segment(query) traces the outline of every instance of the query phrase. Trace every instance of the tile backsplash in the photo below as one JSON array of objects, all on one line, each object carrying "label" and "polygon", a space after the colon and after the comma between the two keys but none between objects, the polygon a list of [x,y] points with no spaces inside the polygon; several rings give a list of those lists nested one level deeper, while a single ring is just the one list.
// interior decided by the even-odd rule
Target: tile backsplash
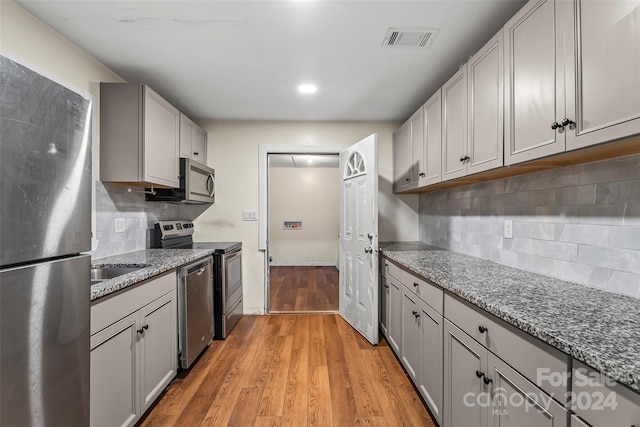
[{"label": "tile backsplash", "polygon": [[[91,253],[93,259],[147,248],[148,244],[149,232],[158,220],[171,220],[176,219],[193,220],[212,205],[183,205],[158,202],[147,202],[143,193],[138,191],[128,192],[130,186],[96,181],[95,186],[95,234],[94,238],[98,240],[97,248]],[[115,233],[115,218],[124,218],[125,231],[121,233]],[[143,188],[130,187],[134,190],[143,190]]]},{"label": "tile backsplash", "polygon": [[[420,195],[419,235],[422,242],[522,269],[561,279],[640,298],[640,154],[626,157],[449,189]],[[505,223],[511,219],[513,238],[504,238]]]}]

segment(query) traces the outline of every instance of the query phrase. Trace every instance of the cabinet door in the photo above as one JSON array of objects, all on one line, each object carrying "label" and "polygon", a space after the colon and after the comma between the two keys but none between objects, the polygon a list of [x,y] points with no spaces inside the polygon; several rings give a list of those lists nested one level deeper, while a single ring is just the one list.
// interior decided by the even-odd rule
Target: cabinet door
[{"label": "cabinet door", "polygon": [[206,165],[207,159],[207,133],[197,125],[193,127],[192,134],[192,158]]},{"label": "cabinet door", "polygon": [[554,154],[565,150],[564,134],[557,129],[552,129],[552,123],[561,121],[564,116],[564,64],[563,39],[562,35],[556,36],[556,23],[558,19],[554,0],[529,1],[504,27],[505,34],[505,164],[509,165]]},{"label": "cabinet door", "polygon": [[440,88],[424,105],[424,144],[422,165],[424,169],[423,171],[425,175],[420,177],[419,186],[428,185],[440,182],[442,178],[442,113],[441,92]]},{"label": "cabinet door", "polygon": [[390,345],[398,357],[401,357],[400,349],[401,351],[402,325],[402,295],[400,282],[391,277],[387,277],[386,283],[389,285],[389,299],[388,336]]},{"label": "cabinet door", "polygon": [[[578,1],[572,3],[575,8],[576,38],[573,45],[566,45],[566,58],[569,65],[567,75],[567,112],[566,117],[576,123],[575,129],[566,131],[567,149],[575,149],[640,133],[640,37],[640,1]],[[573,36],[573,20],[566,22],[565,34]]]},{"label": "cabinet door", "polygon": [[180,112],[151,89],[145,85],[144,90],[144,180],[150,183],[172,187],[179,187],[179,150],[180,128]]},{"label": "cabinet door", "polygon": [[423,176],[426,176],[424,161],[424,117],[423,108],[421,107],[412,116],[409,120],[411,124],[411,148],[412,146],[411,181],[412,185],[416,184],[421,180]]},{"label": "cabinet door", "polygon": [[444,333],[444,426],[449,427],[471,426],[482,427],[487,427],[488,407],[490,403],[490,396],[483,381],[483,377],[476,375],[487,373],[487,350],[459,329],[445,318]]},{"label": "cabinet door", "polygon": [[138,417],[140,404],[139,402],[138,383],[139,355],[137,350],[138,332],[138,312],[135,312],[90,337],[90,425],[95,427],[112,426],[133,426]]},{"label": "cabinet door", "polygon": [[417,385],[421,376],[420,367],[421,335],[421,311],[417,302],[419,301],[416,296],[412,294],[403,286],[402,291],[402,355],[401,359],[413,383]]},{"label": "cabinet door", "polygon": [[384,336],[388,338],[388,324],[390,304],[390,285],[386,283],[386,278],[381,275],[380,278],[381,289],[380,296],[380,328]]},{"label": "cabinet door", "polygon": [[467,154],[470,158],[467,167],[468,174],[484,171],[502,166],[504,162],[503,157],[504,142],[503,135],[503,70],[504,66],[503,55],[504,43],[503,30],[499,31],[486,45],[472,57],[468,64],[468,139]]},{"label": "cabinet door", "polygon": [[491,412],[492,426],[498,427],[568,427],[568,412],[552,398],[493,354],[488,352],[488,363],[489,367],[487,375],[491,380],[492,408]]},{"label": "cabinet door", "polygon": [[411,127],[409,122],[405,122],[394,134],[393,139],[394,175],[394,192],[404,191],[409,188],[411,181],[411,176],[412,172],[411,167],[412,158],[411,135]]},{"label": "cabinet door", "polygon": [[443,372],[443,318],[441,314],[424,302],[421,302],[420,324],[421,336],[421,360],[420,377],[417,384],[419,390],[432,413],[439,425],[442,425]]},{"label": "cabinet door", "polygon": [[176,294],[174,291],[158,299],[140,310],[141,327],[143,330],[140,342],[141,376],[141,397],[142,413],[148,408],[175,376],[177,371],[177,317]]},{"label": "cabinet door", "polygon": [[181,113],[180,116],[180,137],[179,141],[180,153],[180,157],[188,158],[192,158],[192,139],[193,129],[194,125],[188,117]]},{"label": "cabinet door", "polygon": [[442,158],[442,179],[446,180],[466,175],[467,171],[466,165],[468,152],[466,151],[467,143],[467,63],[442,87],[442,147],[443,151]]}]

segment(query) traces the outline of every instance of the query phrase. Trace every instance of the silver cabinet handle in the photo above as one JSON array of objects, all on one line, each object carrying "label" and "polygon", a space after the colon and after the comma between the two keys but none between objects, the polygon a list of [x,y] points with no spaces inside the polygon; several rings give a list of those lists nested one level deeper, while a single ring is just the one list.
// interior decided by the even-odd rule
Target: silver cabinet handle
[{"label": "silver cabinet handle", "polygon": [[369,253],[369,254],[373,252],[373,248],[372,247],[368,247],[364,249],[365,253]]}]

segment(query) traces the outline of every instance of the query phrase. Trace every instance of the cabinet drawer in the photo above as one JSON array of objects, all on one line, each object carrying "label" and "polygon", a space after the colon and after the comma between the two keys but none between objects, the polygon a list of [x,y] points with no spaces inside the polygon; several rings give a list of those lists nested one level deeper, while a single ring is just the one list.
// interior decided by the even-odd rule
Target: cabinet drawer
[{"label": "cabinet drawer", "polygon": [[426,280],[406,271],[402,271],[403,276],[402,281],[406,288],[410,290],[415,295],[435,309],[438,313],[442,314],[443,310],[443,296],[444,294],[443,289]]},{"label": "cabinet drawer", "polygon": [[574,359],[572,377],[573,383],[570,404],[573,411],[592,426],[628,427],[634,425],[640,425],[640,395],[608,378],[594,369]]},{"label": "cabinet drawer", "polygon": [[542,389],[563,403],[568,390],[568,384],[555,380],[559,374],[565,378],[568,374],[569,356],[539,340],[519,330],[494,316],[447,293],[444,298],[444,316],[473,338],[502,359]]},{"label": "cabinet drawer", "polygon": [[382,271],[381,272],[383,276],[387,277],[390,275],[394,277],[397,281],[402,281],[402,269],[398,265],[391,261],[387,258],[383,258],[381,266]]},{"label": "cabinet drawer", "polygon": [[175,269],[161,275],[154,277],[131,287],[99,299],[95,301],[91,304],[91,321],[90,330],[92,335],[139,309],[145,305],[176,289],[177,280]]}]

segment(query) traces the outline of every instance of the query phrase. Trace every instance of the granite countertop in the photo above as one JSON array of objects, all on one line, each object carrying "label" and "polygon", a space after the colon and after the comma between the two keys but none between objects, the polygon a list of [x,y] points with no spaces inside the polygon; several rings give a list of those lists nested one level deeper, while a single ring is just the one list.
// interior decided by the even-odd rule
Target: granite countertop
[{"label": "granite countertop", "polygon": [[91,301],[95,300],[170,270],[212,254],[215,249],[148,249],[92,260],[91,264],[92,268],[103,267],[142,267],[139,270],[97,283],[91,286]]},{"label": "granite countertop", "polygon": [[489,261],[415,242],[402,243],[380,243],[380,249],[385,256],[437,285],[560,350],[589,365],[636,392],[640,392],[640,300],[494,263]]}]

